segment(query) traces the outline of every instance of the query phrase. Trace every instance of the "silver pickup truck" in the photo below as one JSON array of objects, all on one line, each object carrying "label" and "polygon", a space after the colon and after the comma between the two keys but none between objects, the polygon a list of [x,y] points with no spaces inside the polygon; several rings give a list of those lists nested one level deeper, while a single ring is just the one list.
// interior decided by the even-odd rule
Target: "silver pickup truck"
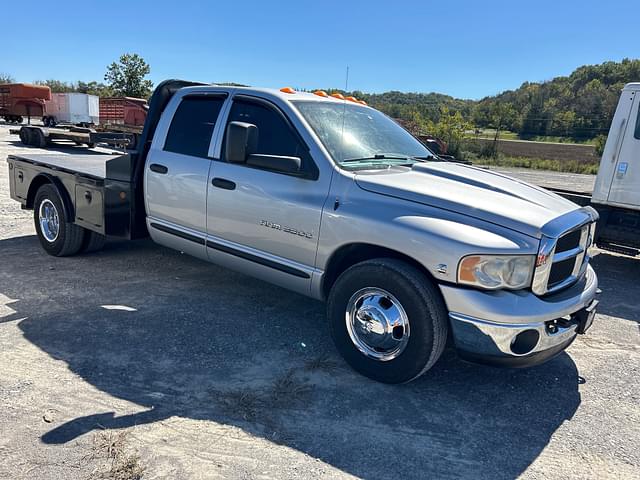
[{"label": "silver pickup truck", "polygon": [[115,155],[11,155],[9,161],[11,197],[33,211],[36,230],[44,250],[60,257],[99,249],[107,236],[130,239],[150,236],[155,242],[326,302],[329,328],[337,349],[355,370],[376,380],[391,383],[408,382],[428,370],[438,359],[449,340],[463,359],[521,367],[539,363],[559,353],[590,326],[595,315],[597,280],[588,256],[598,216],[593,208],[578,206],[543,189],[478,168],[443,161],[392,120],[355,98],[282,90],[212,86],[173,80],[161,83],[152,96],[148,117],[137,150]]}]

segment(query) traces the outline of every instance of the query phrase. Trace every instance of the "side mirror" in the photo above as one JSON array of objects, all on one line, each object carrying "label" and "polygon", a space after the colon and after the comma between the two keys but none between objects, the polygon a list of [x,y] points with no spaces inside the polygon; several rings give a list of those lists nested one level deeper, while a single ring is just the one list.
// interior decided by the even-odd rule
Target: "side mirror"
[{"label": "side mirror", "polygon": [[301,158],[289,156],[266,155],[260,154],[253,154],[248,156],[246,163],[247,165],[263,169],[273,171],[290,174],[296,174],[300,173],[302,163]]},{"label": "side mirror", "polygon": [[228,162],[235,163],[242,163],[246,162],[248,157],[255,152],[258,140],[258,129],[256,125],[248,123],[233,121],[227,126],[225,146],[225,157]]}]

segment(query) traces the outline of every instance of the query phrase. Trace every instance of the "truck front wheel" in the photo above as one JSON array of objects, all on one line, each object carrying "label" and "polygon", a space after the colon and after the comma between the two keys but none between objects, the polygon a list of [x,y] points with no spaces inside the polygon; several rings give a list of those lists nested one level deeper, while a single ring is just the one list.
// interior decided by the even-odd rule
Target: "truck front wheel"
[{"label": "truck front wheel", "polygon": [[327,308],[331,334],[338,350],[350,366],[363,375],[383,383],[401,383],[413,380],[433,366],[444,350],[447,336],[447,312],[443,299],[433,282],[422,272],[407,262],[390,258],[381,258],[361,262],[349,268],[338,277],[330,292]]},{"label": "truck front wheel", "polygon": [[50,184],[45,184],[39,188],[36,194],[34,204],[34,221],[37,234],[42,246],[47,253],[54,256],[70,256],[75,254],[81,249],[85,235],[83,228],[68,221],[66,217],[64,207],[56,189]]}]

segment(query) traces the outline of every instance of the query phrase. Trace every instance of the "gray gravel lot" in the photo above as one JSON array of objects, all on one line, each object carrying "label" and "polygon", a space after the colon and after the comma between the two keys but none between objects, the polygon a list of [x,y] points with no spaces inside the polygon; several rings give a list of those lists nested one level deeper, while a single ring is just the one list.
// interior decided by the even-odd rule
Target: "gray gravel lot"
[{"label": "gray gravel lot", "polygon": [[[335,352],[324,321],[324,305],[270,285],[197,260],[146,241],[109,243],[103,252],[68,258],[51,258],[40,249],[30,215],[9,198],[6,164],[0,165],[0,479],[98,479],[114,463],[96,447],[105,435],[125,431],[126,452],[145,470],[144,478],[398,478],[531,479],[554,478],[638,478],[640,471],[640,261],[600,252],[593,261],[602,287],[600,314],[588,335],[579,338],[566,352],[542,366],[521,370],[498,369],[463,363],[449,350],[432,370],[412,384],[398,386],[381,385],[353,373]],[[0,124],[0,159],[24,149]],[[84,151],[70,146],[59,150],[68,153]]]}]

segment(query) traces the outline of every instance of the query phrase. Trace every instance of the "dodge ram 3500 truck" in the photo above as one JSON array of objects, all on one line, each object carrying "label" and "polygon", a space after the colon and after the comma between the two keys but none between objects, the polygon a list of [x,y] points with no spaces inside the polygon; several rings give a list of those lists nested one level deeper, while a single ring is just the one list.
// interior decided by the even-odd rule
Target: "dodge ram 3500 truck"
[{"label": "dodge ram 3500 truck", "polygon": [[388,384],[410,381],[428,370],[440,357],[449,336],[462,358],[519,367],[539,363],[557,354],[588,329],[595,315],[597,280],[588,258],[598,213],[590,207],[581,207],[555,194],[502,175],[441,160],[390,118],[357,100],[336,98],[319,91],[314,93],[195,84],[176,80],[163,82],[154,93],[137,151],[103,156],[9,155],[11,197],[34,212],[35,227],[43,248],[52,255],[63,256],[100,248],[106,236],[134,239],[150,235],[155,242],[327,302],[329,329],[339,352],[356,371]]}]

